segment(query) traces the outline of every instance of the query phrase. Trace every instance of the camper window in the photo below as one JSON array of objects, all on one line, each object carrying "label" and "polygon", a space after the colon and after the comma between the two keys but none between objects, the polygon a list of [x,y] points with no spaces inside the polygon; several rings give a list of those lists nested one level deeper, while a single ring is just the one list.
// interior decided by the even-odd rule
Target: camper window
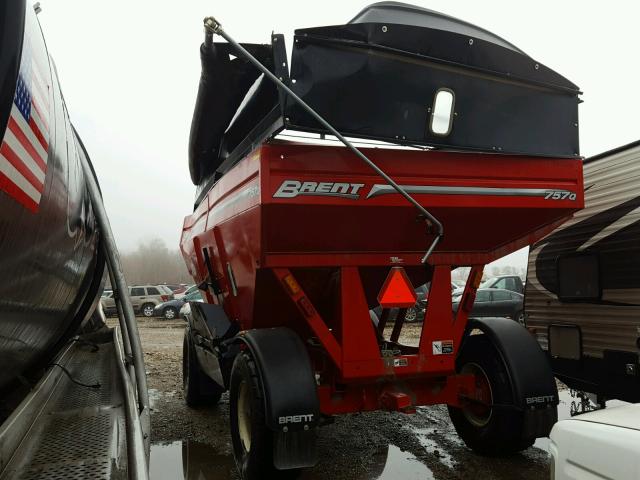
[{"label": "camper window", "polygon": [[558,296],[561,301],[574,302],[599,300],[601,295],[598,255],[591,253],[580,253],[559,257],[557,265],[558,281]]},{"label": "camper window", "polygon": [[454,94],[452,90],[444,88],[441,88],[436,92],[432,109],[430,123],[429,125],[431,133],[440,136],[447,136],[451,130],[454,113]]}]

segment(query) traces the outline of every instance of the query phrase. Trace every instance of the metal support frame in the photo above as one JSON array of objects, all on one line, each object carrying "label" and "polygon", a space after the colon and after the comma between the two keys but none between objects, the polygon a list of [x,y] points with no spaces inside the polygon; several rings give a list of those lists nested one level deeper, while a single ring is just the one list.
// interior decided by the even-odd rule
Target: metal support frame
[{"label": "metal support frame", "polygon": [[122,381],[124,392],[126,421],[128,425],[126,431],[127,443],[128,477],[131,479],[137,479],[144,480],[148,479],[147,458],[146,452],[148,450],[145,444],[145,433],[143,429],[144,424],[141,420],[140,413],[136,404],[135,383],[128,373],[125,367],[126,362],[123,350],[121,348],[120,340],[124,340],[119,329],[115,328],[113,331],[114,345],[117,359],[117,363]]},{"label": "metal support frame", "polygon": [[[338,341],[309,299],[289,268],[272,269],[282,287],[322,345],[336,368],[334,378],[329,374],[318,388],[323,413],[330,414],[365,410],[386,409],[409,411],[415,406],[443,403],[459,407],[461,398],[474,398],[474,378],[470,375],[456,375],[455,360],[462,341],[470,311],[482,273],[483,266],[473,266],[465,289],[462,305],[456,315],[452,314],[451,283],[451,265],[435,265],[428,304],[419,345],[415,353],[384,355],[380,347],[384,326],[388,317],[388,310],[384,310],[378,328],[371,321],[361,279],[357,266],[340,267],[340,316]],[[397,342],[403,319],[397,319],[390,341]]]},{"label": "metal support frame", "polygon": [[475,379],[473,375],[461,375],[455,374],[444,377],[427,377],[423,376],[401,381],[383,381],[343,385],[339,390],[329,384],[322,384],[317,387],[321,412],[325,415],[336,415],[364,411],[387,410],[413,413],[415,406],[445,404],[457,407],[463,406],[466,398],[475,398]]},{"label": "metal support frame", "polygon": [[401,331],[405,321],[405,316],[408,308],[403,308],[398,311],[395,321],[393,329],[390,338],[390,342],[398,342]]},{"label": "metal support frame", "polygon": [[335,366],[340,367],[342,360],[342,349],[333,334],[328,328],[322,318],[304,292],[289,269],[282,268],[280,269],[273,269],[273,271],[286,292],[310,327],[322,344]]},{"label": "metal support frame", "polygon": [[[133,364],[133,376],[130,367],[126,373],[136,387],[134,396],[137,402],[135,416],[127,415],[128,429],[134,432],[140,431],[142,436],[142,445],[138,443],[137,437],[132,437],[133,444],[128,445],[129,451],[128,459],[130,476],[134,479],[148,479],[147,463],[150,435],[150,408],[145,367],[143,353],[134,312],[128,292],[128,287],[122,269],[116,244],[93,170],[86,155],[80,155],[87,188],[90,196],[94,212],[103,242],[103,246],[114,292],[119,319],[122,331],[126,336],[127,340],[123,340],[125,350],[119,362],[123,370],[125,364]],[[141,458],[146,459],[141,464]],[[130,352],[125,351],[129,348]]]},{"label": "metal support frame", "polygon": [[[121,331],[121,336],[123,343],[124,354],[123,357],[126,363],[128,372],[132,380],[135,380],[135,367],[132,361],[132,356],[131,343],[126,323],[123,321],[124,317],[122,308],[119,299],[119,292],[114,291],[114,301]],[[110,279],[114,278],[111,266],[107,261],[107,266]],[[101,304],[99,304],[98,308],[102,309]],[[103,311],[101,315],[105,315]]]},{"label": "metal support frame", "polygon": [[456,325],[454,341],[459,345],[465,332],[467,321],[474,304],[477,290],[482,280],[484,265],[474,265],[471,268],[461,299],[459,309],[455,317],[455,325]]}]

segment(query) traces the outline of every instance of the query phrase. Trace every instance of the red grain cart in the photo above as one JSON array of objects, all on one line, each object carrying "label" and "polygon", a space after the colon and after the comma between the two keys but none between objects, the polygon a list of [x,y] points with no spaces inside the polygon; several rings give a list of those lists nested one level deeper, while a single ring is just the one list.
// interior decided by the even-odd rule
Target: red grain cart
[{"label": "red grain cart", "polygon": [[[418,405],[447,404],[456,429],[468,446],[487,455],[519,451],[548,433],[556,419],[557,391],[548,363],[533,337],[515,321],[504,319],[468,319],[485,264],[539,240],[583,206],[582,165],[577,153],[577,87],[498,37],[452,18],[411,7],[414,22],[394,17],[401,7],[382,4],[368,7],[348,25],[297,31],[291,71],[287,70],[282,36],[274,35],[271,46],[243,45],[345,135],[416,145],[428,145],[436,149],[370,148],[361,151],[442,224],[444,234],[424,264],[425,249],[439,236],[438,228],[348,148],[295,142],[274,138],[284,129],[320,132],[318,125],[243,59],[229,56],[231,46],[206,40],[202,48],[203,72],[192,128],[190,165],[193,179],[199,186],[195,210],[184,222],[181,247],[190,272],[207,296],[205,304],[193,304],[184,344],[185,397],[189,405],[214,402],[229,388],[234,452],[243,478],[267,478],[270,469],[294,469],[315,464],[314,432],[323,419],[336,414],[384,409],[412,413]],[[418,347],[400,344],[403,310],[414,303],[413,286],[429,283],[428,303]],[[452,311],[451,270],[462,265],[472,267],[458,312]],[[438,96],[443,90],[452,93],[445,132],[439,132]],[[402,308],[389,335],[385,329],[390,306]],[[421,49],[425,38],[447,43],[432,49],[429,60]],[[433,28],[443,17],[457,26],[449,31]],[[369,312],[380,300],[384,311],[378,321]],[[476,41],[477,50],[460,54]],[[466,63],[450,67],[463,57]],[[415,105],[424,107],[419,117]]]}]

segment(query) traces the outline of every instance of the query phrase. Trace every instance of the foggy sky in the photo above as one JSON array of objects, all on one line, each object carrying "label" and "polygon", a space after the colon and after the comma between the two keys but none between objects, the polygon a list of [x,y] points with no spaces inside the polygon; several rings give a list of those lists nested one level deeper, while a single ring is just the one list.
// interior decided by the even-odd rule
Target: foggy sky
[{"label": "foggy sky", "polygon": [[[213,14],[237,41],[269,43],[271,30],[285,34],[289,53],[294,28],[345,23],[370,2],[345,0],[317,2],[289,1],[254,2],[189,0],[181,2],[138,0],[42,0],[40,17],[50,53],[55,60],[70,115],[88,150],[96,170],[117,242],[123,251],[134,249],[140,240],[161,237],[171,248],[177,248],[183,217],[191,211],[195,189],[190,180],[187,163],[188,136],[200,72],[198,48],[203,39],[202,18]],[[637,116],[640,100],[635,91],[640,79],[636,50],[640,43],[635,30],[640,9],[636,2],[539,1],[535,2],[487,1],[417,0],[413,3],[466,20],[500,35],[537,60],[576,83],[584,92],[580,113],[581,154],[588,156],[640,139]],[[520,252],[506,261],[522,265],[527,254]]]}]

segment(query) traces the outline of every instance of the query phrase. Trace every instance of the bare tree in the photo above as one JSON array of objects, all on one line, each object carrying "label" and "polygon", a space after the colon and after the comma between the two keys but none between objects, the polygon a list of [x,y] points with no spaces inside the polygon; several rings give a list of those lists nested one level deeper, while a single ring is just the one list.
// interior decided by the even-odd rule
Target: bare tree
[{"label": "bare tree", "polygon": [[188,273],[183,257],[178,249],[169,250],[164,241],[159,238],[155,238],[145,242],[141,242],[135,251],[121,254],[121,260],[125,276],[130,285],[141,284],[169,284],[192,283],[193,281]]}]

